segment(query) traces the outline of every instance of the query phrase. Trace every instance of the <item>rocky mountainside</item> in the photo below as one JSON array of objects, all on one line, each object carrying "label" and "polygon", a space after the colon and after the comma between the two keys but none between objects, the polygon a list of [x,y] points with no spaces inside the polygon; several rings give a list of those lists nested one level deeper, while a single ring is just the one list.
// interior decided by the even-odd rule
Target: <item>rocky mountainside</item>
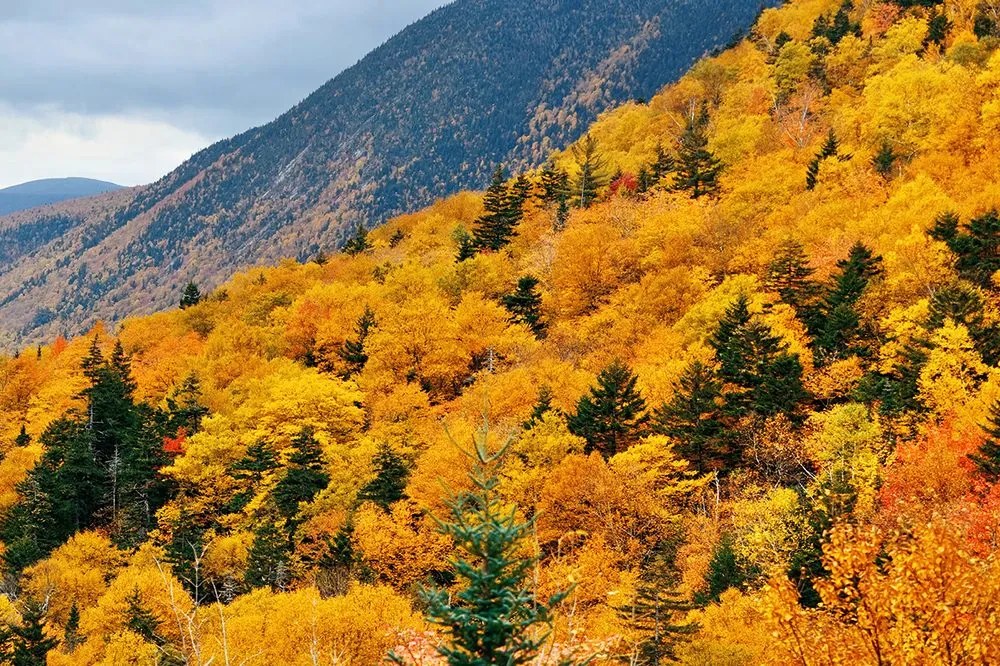
[{"label": "rocky mountainside", "polygon": [[[687,69],[699,57],[730,42],[758,14],[761,0],[459,0],[416,22],[276,120],[204,149],[159,181],[136,192],[127,204],[105,213],[53,225],[51,211],[35,217],[0,220],[0,233],[29,240],[13,244],[0,271],[0,317],[7,337],[25,341],[84,328],[97,319],[114,320],[125,315],[153,311],[176,302],[180,286],[190,279],[210,288],[240,267],[290,256],[300,258],[335,247],[360,223],[370,226],[464,188],[483,186],[495,164],[502,160],[518,168],[542,162],[550,151],[576,138],[603,111],[631,98],[646,98]],[[22,233],[23,225],[46,233]]]}]

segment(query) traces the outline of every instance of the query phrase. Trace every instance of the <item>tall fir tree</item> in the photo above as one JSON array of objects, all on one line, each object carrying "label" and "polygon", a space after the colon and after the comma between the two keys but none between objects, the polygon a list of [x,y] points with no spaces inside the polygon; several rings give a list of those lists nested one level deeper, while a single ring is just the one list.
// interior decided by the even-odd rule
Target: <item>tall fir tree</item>
[{"label": "tall fir tree", "polygon": [[258,525],[254,531],[254,535],[248,555],[244,581],[250,588],[268,587],[275,591],[285,590],[290,581],[291,546],[287,534],[271,520],[266,520]]},{"label": "tall fir tree", "polygon": [[300,504],[309,502],[329,484],[331,478],[327,470],[322,449],[313,432],[309,429],[304,429],[292,440],[292,452],[288,460],[285,473],[275,486],[272,492],[275,504],[283,517],[290,521],[297,515]]},{"label": "tall fir tree", "polygon": [[20,622],[12,625],[0,635],[0,641],[3,645],[3,649],[0,653],[0,663],[11,664],[11,666],[46,666],[48,653],[58,647],[59,641],[49,636],[45,630],[45,609],[42,603],[29,599],[24,602]]},{"label": "tall fir tree", "polygon": [[183,289],[181,298],[179,302],[179,307],[182,309],[186,309],[194,306],[201,302],[202,296],[200,289],[193,281],[189,281]]},{"label": "tall fir tree", "polygon": [[653,425],[655,431],[672,438],[678,443],[677,452],[701,472],[720,472],[732,469],[740,462],[740,453],[736,446],[736,440],[728,429],[722,398],[723,384],[718,380],[714,369],[697,360],[685,370],[675,385],[672,399],[654,412]]},{"label": "tall fir tree", "polygon": [[528,419],[522,425],[522,429],[527,430],[541,422],[545,414],[556,411],[553,404],[554,395],[550,386],[546,385],[542,385],[539,389],[538,395],[536,402]]},{"label": "tall fir tree", "polygon": [[539,280],[533,276],[527,275],[521,277],[518,281],[516,288],[513,292],[502,297],[501,302],[504,307],[511,315],[511,319],[516,323],[522,323],[532,330],[536,337],[545,338],[546,325],[542,318],[541,306],[542,302],[541,294],[538,288]]},{"label": "tall fir tree", "polygon": [[675,190],[689,193],[692,198],[696,199],[702,196],[715,194],[718,190],[718,178],[722,170],[722,164],[708,148],[707,132],[709,120],[707,108],[703,106],[699,112],[692,113],[680,138],[674,185]]},{"label": "tall fir tree", "polygon": [[651,186],[659,185],[664,178],[676,170],[676,163],[672,155],[668,153],[661,142],[658,142],[655,149],[655,157],[649,169],[651,182]]},{"label": "tall fir tree", "polygon": [[410,472],[410,467],[404,457],[398,453],[389,444],[382,442],[372,462],[376,476],[359,491],[358,501],[370,501],[381,506],[384,510],[388,510],[392,504],[406,497],[406,485]]},{"label": "tall fir tree", "polygon": [[786,240],[779,245],[777,253],[769,265],[765,278],[765,285],[767,289],[777,294],[783,303],[790,305],[795,311],[800,320],[808,326],[815,317],[821,289],[820,285],[812,279],[814,271],[809,265],[808,258],[800,242],[793,240]]},{"label": "tall fir tree", "polygon": [[994,209],[972,219],[964,228],[960,229],[957,215],[953,213],[946,213],[939,216],[929,233],[935,239],[945,242],[956,256],[955,267],[961,277],[985,289],[994,289],[993,276],[1000,268],[1000,212]]},{"label": "tall fir tree", "polygon": [[375,312],[367,305],[364,312],[357,321],[355,328],[355,338],[347,339],[338,351],[338,355],[343,362],[344,366],[341,376],[346,379],[350,378],[360,373],[368,362],[368,356],[365,345],[376,324]]},{"label": "tall fir tree", "polygon": [[344,244],[342,248],[343,252],[349,255],[354,256],[367,252],[372,246],[368,237],[368,231],[363,223],[359,222],[355,229],[354,233]]},{"label": "tall fir tree", "polygon": [[839,142],[833,129],[830,129],[823,145],[807,168],[806,185],[807,190],[813,190],[817,184],[821,165],[824,160],[836,156],[839,151]]},{"label": "tall fir tree", "polygon": [[71,653],[80,645],[84,642],[85,638],[80,634],[80,616],[79,609],[75,600],[71,606],[64,629],[63,647],[67,653]]},{"label": "tall fir tree", "polygon": [[607,171],[607,161],[600,153],[597,139],[588,133],[582,139],[572,146],[572,152],[577,168],[577,173],[573,196],[577,201],[577,205],[581,208],[588,208],[596,201],[599,190],[609,182]]},{"label": "tall fir tree", "polygon": [[[519,520],[517,509],[501,498],[497,468],[507,446],[492,454],[488,447],[488,428],[484,426],[476,436],[472,453],[475,465],[470,475],[472,490],[452,497],[447,503],[450,513],[449,519],[438,522],[440,531],[453,539],[460,554],[450,562],[458,581],[457,592],[441,589],[424,589],[421,594],[429,620],[444,629],[448,641],[437,649],[450,666],[493,666],[499,664],[511,666],[533,663],[549,634],[541,630],[552,626],[554,608],[566,597],[566,593],[558,593],[546,600],[539,600],[532,590],[531,578],[537,560],[525,556],[525,544],[533,529],[533,523]],[[393,661],[404,662],[392,654]]]},{"label": "tall fir tree", "polygon": [[889,179],[892,175],[898,158],[891,143],[887,141],[883,141],[878,152],[872,157],[872,165],[876,172],[885,179]]},{"label": "tall fir tree", "polygon": [[575,413],[568,418],[569,429],[574,434],[586,440],[586,451],[599,451],[606,459],[626,449],[643,435],[648,418],[645,401],[637,389],[637,377],[626,364],[616,360],[599,373],[596,386],[579,400]]},{"label": "tall fir tree", "polygon": [[819,364],[854,354],[864,355],[868,352],[863,345],[865,334],[861,327],[861,318],[856,306],[871,282],[882,274],[882,259],[858,241],[852,248],[848,257],[837,263],[838,271],[832,276],[830,286],[823,300],[820,313],[813,325],[813,341],[816,359]]},{"label": "tall fir tree", "polygon": [[520,218],[520,208],[517,204],[517,200],[506,183],[506,173],[503,165],[497,165],[490,184],[483,198],[484,214],[475,221],[473,233],[473,245],[479,251],[499,251],[511,242],[516,233],[515,227]]}]

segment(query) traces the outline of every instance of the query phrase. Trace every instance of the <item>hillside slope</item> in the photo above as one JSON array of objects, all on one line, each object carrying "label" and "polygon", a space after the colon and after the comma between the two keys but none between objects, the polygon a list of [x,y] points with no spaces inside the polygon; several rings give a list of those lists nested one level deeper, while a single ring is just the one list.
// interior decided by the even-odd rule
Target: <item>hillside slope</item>
[{"label": "hillside slope", "polygon": [[0,216],[70,199],[92,196],[121,189],[121,186],[108,182],[84,178],[55,178],[38,180],[0,189]]},{"label": "hillside slope", "polygon": [[[47,656],[53,666],[106,663],[125,655],[195,662],[379,664],[391,648],[409,665],[444,666],[436,647],[461,639],[429,622],[445,602],[469,600],[463,620],[508,599],[557,600],[537,664],[678,662],[689,665],[886,664],[1000,664],[1000,183],[1000,22],[980,0],[935,4],[794,0],[763,14],[748,39],[697,66],[645,104],[623,104],[590,126],[594,153],[623,175],[578,207],[551,172],[528,172],[524,198],[461,193],[389,222],[344,253],[247,270],[182,308],[145,316],[0,358],[0,558],[4,571],[0,623],[68,639]],[[461,576],[486,569],[440,529],[454,510],[473,534],[488,533],[514,561],[495,588],[463,586]],[[468,243],[468,233],[517,220],[495,251]],[[504,454],[478,469],[495,480],[474,485],[472,443]],[[475,515],[486,506],[533,520],[518,530]],[[579,193],[578,147],[554,157]],[[453,501],[471,491],[492,501]],[[45,599],[43,618],[30,600]]]},{"label": "hillside slope", "polygon": [[464,188],[483,186],[496,163],[502,160],[519,167],[538,164],[550,150],[576,138],[601,111],[632,98],[647,98],[705,53],[723,45],[753,20],[760,0],[458,0],[409,27],[275,121],[209,147],[159,181],[141,190],[127,206],[61,237],[57,246],[20,248],[20,261],[0,266],[0,319],[8,332],[27,337],[81,329],[98,318],[111,320],[135,312],[149,312],[176,302],[178,284],[190,279],[212,286],[238,268],[287,256],[305,258],[320,248],[333,249],[360,221],[370,226]]}]

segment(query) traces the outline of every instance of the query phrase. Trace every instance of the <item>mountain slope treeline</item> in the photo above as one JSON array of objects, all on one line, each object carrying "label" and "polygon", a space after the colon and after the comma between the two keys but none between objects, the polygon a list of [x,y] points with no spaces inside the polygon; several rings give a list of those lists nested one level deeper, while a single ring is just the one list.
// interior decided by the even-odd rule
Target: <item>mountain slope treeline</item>
[{"label": "mountain slope treeline", "polygon": [[682,73],[698,57],[725,44],[749,24],[760,7],[760,0],[583,0],[459,0],[412,25],[273,122],[208,147],[156,183],[144,188],[125,206],[65,231],[51,246],[18,246],[19,260],[0,267],[1,314],[8,333],[21,337],[81,330],[98,318],[113,320],[134,312],[149,312],[171,304],[178,276],[214,285],[239,268],[286,257],[306,258],[318,250],[336,248],[360,223],[371,227],[398,213],[414,210],[444,195],[484,184],[498,160],[519,168],[540,164],[550,151],[578,137],[600,112],[631,98],[646,98]]}]

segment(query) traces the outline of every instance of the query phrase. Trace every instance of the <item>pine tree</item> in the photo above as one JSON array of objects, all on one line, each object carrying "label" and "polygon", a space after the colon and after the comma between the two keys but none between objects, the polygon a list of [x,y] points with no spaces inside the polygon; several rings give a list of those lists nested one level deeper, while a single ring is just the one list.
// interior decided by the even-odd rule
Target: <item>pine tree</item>
[{"label": "pine tree", "polygon": [[202,295],[199,288],[193,281],[189,281],[183,290],[179,305],[182,310],[196,305],[202,301]]},{"label": "pine tree", "polygon": [[249,551],[244,581],[251,588],[269,587],[275,591],[283,590],[289,581],[290,546],[287,535],[271,521],[266,521],[258,526],[254,533],[254,537]]},{"label": "pine tree", "polygon": [[808,264],[808,259],[801,243],[793,240],[786,240],[779,247],[776,255],[769,265],[765,279],[765,285],[768,290],[777,293],[782,302],[794,308],[799,318],[804,322],[809,322],[815,315],[820,286],[812,278],[814,271]]},{"label": "pine tree", "polygon": [[942,47],[953,25],[944,12],[938,10],[933,14],[928,22],[928,31],[923,44],[925,48],[932,43]]},{"label": "pine tree", "polygon": [[600,372],[597,378],[597,386],[579,400],[575,413],[568,418],[570,432],[587,440],[586,451],[599,451],[606,459],[625,449],[641,437],[647,420],[645,401],[636,387],[637,378],[628,366],[616,360]]},{"label": "pine tree", "polygon": [[556,212],[554,228],[555,231],[562,231],[566,226],[569,217],[570,211],[568,199],[563,198],[559,203]]},{"label": "pine tree", "polygon": [[556,204],[569,198],[570,192],[569,176],[565,171],[559,168],[550,160],[542,167],[541,174],[541,189],[540,198],[543,203],[547,205]]},{"label": "pine tree", "polygon": [[818,177],[821,165],[824,160],[836,156],[839,151],[839,142],[833,129],[831,128],[823,145],[807,169],[806,186],[807,190],[813,190],[818,182]]},{"label": "pine tree", "polygon": [[234,479],[238,481],[242,490],[235,495],[227,507],[230,512],[236,513],[242,510],[252,499],[256,490],[268,474],[279,467],[276,453],[263,441],[258,441],[249,446],[243,458],[231,466],[230,471]]},{"label": "pine tree", "polygon": [[655,411],[653,418],[654,430],[677,441],[679,455],[701,472],[731,470],[740,462],[740,456],[735,447],[735,442],[728,430],[722,406],[722,385],[711,368],[697,360],[687,368],[675,385],[673,398]]},{"label": "pine tree", "polygon": [[171,566],[171,570],[191,596],[199,603],[207,599],[207,592],[200,567],[200,561],[205,552],[205,528],[198,524],[194,516],[182,509],[179,516],[171,527],[169,540],[164,544],[164,558]]},{"label": "pine tree", "polygon": [[338,354],[346,366],[340,376],[346,379],[354,376],[363,370],[368,360],[368,355],[365,350],[367,340],[376,324],[375,312],[368,305],[356,324],[355,329],[356,337],[352,340],[348,338],[338,352]]},{"label": "pine tree", "polygon": [[321,491],[326,488],[330,481],[321,447],[310,429],[304,429],[292,441],[293,452],[289,457],[286,473],[273,489],[272,494],[276,505],[282,516],[290,520],[298,513],[299,504],[311,501]]},{"label": "pine tree", "polygon": [[707,110],[704,106],[700,112],[691,116],[680,139],[674,187],[677,191],[689,192],[692,198],[715,194],[718,190],[718,177],[722,169],[722,164],[708,149],[708,139],[706,133],[709,119]]},{"label": "pine tree", "polygon": [[949,319],[966,327],[983,361],[989,365],[996,366],[1000,361],[1000,326],[987,322],[984,313],[986,309],[986,298],[974,285],[959,280],[941,286],[932,292],[929,304],[930,315],[928,321],[930,327],[939,328]]},{"label": "pine tree", "polygon": [[342,247],[342,251],[347,254],[353,256],[359,255],[370,250],[372,246],[368,238],[368,231],[363,223],[359,222],[352,237],[347,240]]},{"label": "pine tree", "polygon": [[[483,198],[484,214],[476,220],[473,232],[473,245],[479,251],[499,251],[509,243],[515,235],[515,227],[520,217],[520,210],[506,183],[506,177],[503,165],[497,165],[490,184]],[[516,209],[518,214],[513,214]]]},{"label": "pine tree", "polygon": [[1000,400],[991,405],[986,423],[981,426],[987,437],[981,445],[976,453],[970,456],[977,469],[992,483],[1000,482]]},{"label": "pine tree", "polygon": [[165,424],[164,429],[167,435],[176,435],[182,428],[186,435],[193,435],[200,430],[202,419],[209,414],[209,409],[202,403],[203,397],[200,381],[196,373],[191,372],[182,380],[180,384],[174,387],[166,398]]},{"label": "pine tree", "polygon": [[375,478],[362,488],[358,496],[358,501],[372,501],[387,511],[392,504],[406,497],[406,484],[410,473],[410,469],[405,458],[394,450],[389,444],[382,442],[372,462],[375,472]]},{"label": "pine tree", "polygon": [[655,149],[655,158],[649,170],[651,181],[651,186],[658,185],[664,178],[675,170],[676,166],[674,158],[668,153],[660,142],[658,142]]},{"label": "pine tree", "polygon": [[163,638],[158,633],[160,623],[152,612],[145,606],[139,589],[135,588],[131,594],[126,598],[126,627],[150,643],[161,646],[164,642]]},{"label": "pine tree", "polygon": [[792,414],[800,402],[806,399],[807,395],[802,384],[802,367],[796,355],[788,353],[787,346],[764,325],[749,313],[749,301],[745,295],[740,295],[726,311],[709,343],[715,352],[719,367],[719,376],[725,384],[724,394],[726,414],[738,418],[751,413],[765,417],[781,413]]},{"label": "pine tree", "polygon": [[519,279],[515,291],[503,297],[500,302],[511,315],[511,320],[517,323],[522,323],[530,328],[537,338],[545,337],[546,325],[542,319],[541,309],[542,301],[541,295],[538,289],[539,280],[533,276],[527,275]]},{"label": "pine tree", "polygon": [[608,183],[608,178],[606,172],[607,162],[600,154],[597,140],[592,135],[588,134],[578,142],[572,146],[572,152],[577,168],[577,177],[574,186],[574,194],[580,208],[589,208],[596,200],[599,189]]},{"label": "pine tree", "polygon": [[455,259],[456,262],[460,263],[476,256],[477,250],[473,235],[469,233],[463,227],[459,227],[456,231],[454,235],[457,245],[457,249]]},{"label": "pine tree", "polygon": [[66,651],[70,653],[83,643],[85,639],[80,633],[80,617],[78,607],[75,601],[71,605],[64,631],[64,636],[63,645]]},{"label": "pine tree", "polygon": [[718,602],[720,595],[727,590],[734,588],[739,589],[743,587],[749,577],[740,565],[733,547],[732,537],[725,533],[720,540],[709,563],[709,567],[705,579],[705,590],[698,596],[697,601],[705,604]]},{"label": "pine tree", "polygon": [[[423,590],[421,595],[430,621],[444,628],[450,640],[437,649],[451,666],[483,666],[527,664],[533,662],[548,633],[536,631],[539,627],[551,627],[554,607],[565,598],[566,593],[557,594],[547,600],[537,600],[531,589],[531,575],[537,561],[524,556],[524,543],[533,530],[532,522],[520,522],[516,510],[503,500],[498,490],[497,466],[506,446],[493,455],[488,450],[488,433],[485,425],[476,436],[473,452],[475,467],[470,476],[474,489],[451,498],[447,504],[451,514],[449,521],[439,521],[440,531],[454,540],[461,554],[451,563],[459,583],[454,593],[441,589]],[[393,660],[402,664],[401,659],[392,655]]]},{"label": "pine tree", "polygon": [[44,629],[45,617],[44,607],[39,603],[29,599],[24,605],[21,623],[10,627],[10,638],[11,652],[7,655],[0,655],[4,662],[16,666],[46,666],[48,653],[57,647],[59,643],[56,639],[47,636]]},{"label": "pine tree", "polygon": [[852,354],[862,354],[866,351],[855,343],[862,334],[859,315],[856,305],[872,280],[882,275],[881,257],[876,256],[865,246],[859,242],[852,247],[848,258],[837,262],[838,272],[832,276],[832,283],[821,306],[821,313],[814,324],[813,339],[818,363],[823,363],[830,359],[843,358]]},{"label": "pine tree", "polygon": [[872,166],[878,174],[887,179],[891,177],[897,158],[897,156],[891,144],[887,141],[883,141],[878,152],[872,159]]},{"label": "pine tree", "polygon": [[671,569],[668,559],[662,546],[655,549],[644,566],[631,603],[616,609],[618,616],[639,638],[628,657],[628,664],[654,666],[675,661],[674,649],[677,643],[698,630],[698,624],[679,621],[687,612],[695,608],[694,604],[681,598],[674,588],[677,576]]},{"label": "pine tree", "polygon": [[530,415],[529,419],[522,424],[522,429],[527,430],[540,422],[545,414],[554,411],[552,403],[554,396],[551,388],[547,385],[542,385],[539,390],[538,397]]}]

